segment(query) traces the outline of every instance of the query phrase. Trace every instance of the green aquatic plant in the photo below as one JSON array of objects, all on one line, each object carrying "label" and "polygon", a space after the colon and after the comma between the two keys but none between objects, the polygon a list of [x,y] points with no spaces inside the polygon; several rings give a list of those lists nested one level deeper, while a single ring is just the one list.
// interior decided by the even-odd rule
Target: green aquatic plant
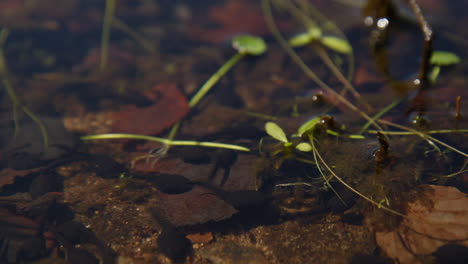
[{"label": "green aquatic plant", "polygon": [[[368,121],[379,130],[382,130],[379,124],[378,124],[365,112],[356,106],[347,99],[341,94],[337,92],[333,89],[327,84],[319,78],[317,74],[311,69],[305,63],[299,55],[294,51],[278,29],[274,20],[272,13],[270,0],[262,0],[262,9],[265,17],[266,23],[274,36],[284,50],[306,75],[314,81],[320,87],[337,98],[338,101],[342,103],[351,110],[357,113],[362,117]],[[320,51],[320,46],[317,46],[319,49]]]},{"label": "green aquatic plant", "polygon": [[[238,35],[232,39],[231,43],[233,48],[237,50],[237,53],[234,55],[215,72],[200,88],[192,97],[189,101],[189,108],[195,107],[199,102],[217,83],[221,78],[223,76],[244,57],[248,55],[257,56],[261,55],[267,50],[267,46],[262,38],[250,35]],[[181,123],[177,122],[171,129],[168,136],[169,141],[174,139],[179,128]],[[158,155],[165,155],[169,149],[169,145],[165,145]]]},{"label": "green aquatic plant", "polygon": [[[316,10],[313,7],[310,3],[301,2],[302,6],[298,7],[290,1],[286,0],[274,0],[273,2],[277,3],[280,2],[291,15],[303,23],[306,29],[306,31],[297,35],[289,40],[289,44],[293,47],[311,46],[329,69],[342,84],[346,90],[350,92],[359,102],[369,110],[372,110],[372,107],[362,99],[360,95],[350,82],[351,79],[354,60],[353,51],[352,47],[346,37],[336,26],[332,26],[333,34],[339,35],[339,37],[331,34],[324,34],[325,30],[320,27],[318,23],[309,16],[309,12],[319,19],[323,20],[324,27],[333,24]],[[343,54],[348,56],[350,68],[347,78],[345,76],[332,60],[323,46],[337,53]],[[267,20],[267,24],[269,24],[270,28],[274,27],[274,23]]]},{"label": "green aquatic plant", "polygon": [[30,118],[35,122],[40,129],[42,135],[43,141],[44,149],[48,147],[48,135],[47,130],[44,124],[40,118],[31,111],[28,107],[21,103],[21,101],[19,97],[16,93],[10,81],[9,77],[9,73],[4,53],[5,44],[9,34],[9,28],[3,28],[0,32],[0,78],[9,98],[12,103],[12,108],[14,127],[14,136],[13,140],[15,140],[18,134],[20,127],[19,123],[18,108],[22,111]]}]

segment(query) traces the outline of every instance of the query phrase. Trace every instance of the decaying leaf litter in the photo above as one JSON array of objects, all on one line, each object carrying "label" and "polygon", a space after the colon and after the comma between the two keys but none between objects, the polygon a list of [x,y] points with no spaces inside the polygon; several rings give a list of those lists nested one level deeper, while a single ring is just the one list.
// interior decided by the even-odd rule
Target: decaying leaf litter
[{"label": "decaying leaf litter", "polygon": [[[315,2],[317,10],[307,1],[227,1],[208,6],[208,17],[201,7],[184,4],[114,2],[110,0],[99,3],[68,1],[52,12],[10,0],[1,11],[2,41],[4,101],[2,132],[1,175],[5,183],[1,186],[2,260],[9,262],[24,260],[126,263],[182,262],[191,263],[342,263],[398,259],[402,263],[443,259],[451,249],[463,261],[466,202],[465,105],[463,40],[446,28],[450,19],[430,25],[442,38],[431,43],[434,50],[432,59],[420,55],[421,44],[402,49],[409,43],[423,43],[418,25],[428,13],[442,16],[454,11],[448,6],[435,11],[434,2],[418,1],[425,11],[422,17],[411,18],[410,8],[385,1],[368,1],[365,11],[397,7],[403,18],[391,18],[389,29],[377,15],[373,18],[378,28],[364,29],[358,8],[355,17],[335,25],[317,11],[334,17],[344,5]],[[252,35],[263,36],[267,43],[248,56],[235,54],[230,46],[221,44],[233,38],[239,53],[246,52],[242,45],[258,38]],[[79,136],[97,134],[103,139],[110,133],[128,139],[79,142]],[[438,237],[439,233],[450,233],[460,222],[461,237]],[[460,204],[451,210],[436,211],[440,203]],[[424,227],[423,235],[413,235],[418,220]],[[51,45],[40,34],[65,41]],[[453,222],[442,221],[444,213],[457,215]],[[58,129],[56,120],[77,135]],[[433,242],[427,249],[418,245],[425,239]],[[246,18],[241,24],[236,14],[244,14]],[[89,235],[77,237],[72,229]],[[23,18],[15,23],[10,14]],[[214,22],[219,26],[214,30],[207,26]],[[254,34],[246,37],[237,34],[246,32]]]}]

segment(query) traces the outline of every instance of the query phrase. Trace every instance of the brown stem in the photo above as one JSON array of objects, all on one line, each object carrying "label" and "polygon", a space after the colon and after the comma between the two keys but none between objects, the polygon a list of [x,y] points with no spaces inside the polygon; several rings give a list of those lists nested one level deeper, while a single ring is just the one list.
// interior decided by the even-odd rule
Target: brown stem
[{"label": "brown stem", "polygon": [[419,85],[420,89],[424,89],[429,83],[428,78],[429,63],[430,57],[432,53],[433,31],[430,25],[427,21],[421,9],[416,0],[407,0],[407,1],[416,17],[416,18],[421,29],[424,37],[423,49],[422,54],[422,61],[420,65],[419,73],[418,78],[420,82]]}]

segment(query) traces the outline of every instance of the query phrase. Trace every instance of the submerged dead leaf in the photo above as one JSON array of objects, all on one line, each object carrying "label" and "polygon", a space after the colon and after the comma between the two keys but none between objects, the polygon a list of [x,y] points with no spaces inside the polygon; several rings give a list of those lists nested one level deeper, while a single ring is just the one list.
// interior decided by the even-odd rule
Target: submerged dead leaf
[{"label": "submerged dead leaf", "polygon": [[466,194],[453,187],[438,186],[430,185],[426,191],[426,196],[434,206],[428,207],[421,199],[408,204],[407,214],[408,218],[404,219],[398,228],[390,232],[376,232],[376,241],[390,258],[397,259],[399,263],[421,263],[417,256],[433,254],[439,247],[450,243],[462,245],[468,247],[468,198]]},{"label": "submerged dead leaf", "polygon": [[0,171],[0,190],[4,185],[9,185],[14,183],[16,177],[24,177],[30,174],[38,171],[44,168],[40,167],[38,168],[22,170],[16,170],[12,168],[5,168],[1,170]]},{"label": "submerged dead leaf", "polygon": [[144,94],[148,99],[155,103],[147,107],[138,107],[134,105],[127,105],[120,111],[113,113],[113,120],[114,120],[112,132],[117,133],[129,133],[147,135],[155,135],[170,127],[182,118],[188,111],[188,104],[185,97],[177,88],[174,84],[160,84]]}]

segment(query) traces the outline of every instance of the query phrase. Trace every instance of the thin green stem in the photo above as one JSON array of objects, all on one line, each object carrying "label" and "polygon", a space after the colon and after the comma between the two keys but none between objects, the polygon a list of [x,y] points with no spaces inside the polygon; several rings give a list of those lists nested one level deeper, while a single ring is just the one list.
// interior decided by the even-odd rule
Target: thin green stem
[{"label": "thin green stem", "polygon": [[[381,134],[394,135],[417,135],[421,132],[400,131],[382,131],[372,130],[368,130],[367,133],[374,134],[376,134],[380,132]],[[447,129],[445,130],[432,130],[426,131],[423,133],[430,134],[444,134],[463,133],[468,133],[468,129],[459,129],[451,130]]]},{"label": "thin green stem", "polygon": [[108,50],[111,30],[111,26],[113,21],[113,17],[115,13],[116,1],[118,0],[106,0],[105,14],[104,15],[102,32],[101,39],[101,52],[100,71],[104,71],[106,69],[108,61]]},{"label": "thin green stem", "polygon": [[219,68],[217,72],[210,77],[189,101],[189,107],[192,108],[198,104],[198,103],[210,90],[219,80],[222,76],[226,74],[239,60],[245,56],[245,53],[237,53],[232,57],[223,65]]},{"label": "thin green stem", "polygon": [[[372,117],[372,121],[374,121],[374,122],[382,117],[382,116],[395,107],[400,103],[401,103],[403,99],[398,99],[400,100],[397,100],[388,105]],[[369,121],[359,130],[358,134],[363,134],[368,128],[368,127],[373,123]]]},{"label": "thin green stem", "polygon": [[249,152],[250,149],[242,146],[230,144],[211,142],[189,141],[180,140],[176,141],[164,138],[134,134],[116,133],[111,133],[107,134],[102,134],[83,136],[80,138],[83,140],[91,140],[114,139],[132,139],[153,141],[161,143],[166,145],[179,146],[195,146],[208,147],[229,149]]},{"label": "thin green stem", "polygon": [[367,102],[365,102],[357,91],[349,81],[342,73],[333,62],[330,58],[328,54],[323,47],[319,44],[314,44],[314,48],[316,52],[325,64],[329,69],[335,76],[344,86],[356,99],[357,100],[371,112],[372,108]]}]

